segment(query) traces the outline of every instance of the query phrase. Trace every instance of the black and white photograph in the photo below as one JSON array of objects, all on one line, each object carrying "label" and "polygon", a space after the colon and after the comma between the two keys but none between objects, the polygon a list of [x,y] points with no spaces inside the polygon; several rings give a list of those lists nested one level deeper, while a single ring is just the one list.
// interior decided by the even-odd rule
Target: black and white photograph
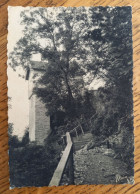
[{"label": "black and white photograph", "polygon": [[9,158],[10,188],[20,187],[74,185],[117,184],[134,184],[134,143],[133,110],[133,61],[132,38],[132,9],[130,6],[118,7],[49,7],[45,8],[41,7],[34,7],[8,6],[8,43],[7,47],[8,65],[7,73],[8,77],[8,116]]}]

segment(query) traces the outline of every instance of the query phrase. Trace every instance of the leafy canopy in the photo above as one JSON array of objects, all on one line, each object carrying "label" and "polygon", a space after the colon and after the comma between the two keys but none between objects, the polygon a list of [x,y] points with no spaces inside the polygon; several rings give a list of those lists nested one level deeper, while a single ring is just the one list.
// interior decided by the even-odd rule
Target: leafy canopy
[{"label": "leafy canopy", "polygon": [[57,111],[63,110],[67,114],[69,118],[76,117],[80,118],[86,108],[91,107],[90,113],[94,108],[92,104],[87,105],[86,96],[89,92],[89,88],[95,78],[100,81],[104,82],[106,90],[110,91],[107,96],[107,99],[112,99],[112,104],[114,104],[116,112],[121,112],[120,116],[122,116],[132,109],[131,97],[132,65],[132,54],[131,9],[130,7],[104,7],[93,7],[87,8],[83,7],[75,8],[51,8],[47,9],[43,8],[28,8],[23,12],[21,12],[21,22],[24,26],[24,35],[18,42],[14,50],[11,54],[11,66],[15,68],[20,65],[26,70],[31,64],[30,62],[33,54],[40,53],[43,61],[46,61],[46,72],[38,82],[45,87],[35,89],[36,94],[41,97],[47,108],[49,115],[53,114]]}]

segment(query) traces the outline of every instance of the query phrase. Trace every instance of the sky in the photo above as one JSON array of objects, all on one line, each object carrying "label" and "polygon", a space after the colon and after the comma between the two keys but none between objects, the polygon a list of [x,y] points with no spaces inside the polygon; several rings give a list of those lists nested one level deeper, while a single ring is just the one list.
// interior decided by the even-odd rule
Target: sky
[{"label": "sky", "polygon": [[8,96],[12,98],[10,99],[8,105],[9,103],[10,107],[8,111],[9,123],[13,123],[14,125],[14,129],[13,134],[18,136],[19,138],[23,136],[25,131],[25,129],[29,124],[29,110],[28,91],[28,81],[26,81],[22,78],[18,76],[18,73],[13,71],[13,69],[9,67],[8,70]]},{"label": "sky", "polygon": [[[8,97],[11,97],[11,100],[7,103],[10,104],[11,109],[10,107],[8,110],[8,122],[14,124],[14,129],[13,134],[18,136],[20,138],[24,135],[25,129],[29,124],[29,110],[28,91],[28,81],[18,76],[18,72],[24,74],[23,70],[19,69],[18,69],[16,73],[8,64],[7,75],[8,73]],[[20,25],[20,13],[23,8],[19,7],[12,9],[12,7],[8,7],[8,19],[9,23],[8,28],[8,44],[7,46],[8,50],[8,54],[12,51],[16,43],[20,38],[23,34],[22,35],[23,26]]]}]

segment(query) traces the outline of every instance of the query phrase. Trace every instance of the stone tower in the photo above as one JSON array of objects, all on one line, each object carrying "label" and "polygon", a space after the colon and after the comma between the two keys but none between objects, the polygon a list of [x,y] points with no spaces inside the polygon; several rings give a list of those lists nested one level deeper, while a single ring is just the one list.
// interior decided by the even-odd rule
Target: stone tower
[{"label": "stone tower", "polygon": [[29,138],[31,142],[36,142],[38,146],[39,145],[43,145],[44,141],[49,135],[51,131],[50,128],[50,117],[48,116],[46,116],[46,110],[45,105],[41,100],[41,99],[36,96],[33,92],[33,89],[35,86],[40,87],[37,83],[37,81],[45,71],[45,69],[46,63],[44,62],[33,61],[32,60],[31,65],[26,74],[26,80],[28,80],[29,106]]}]

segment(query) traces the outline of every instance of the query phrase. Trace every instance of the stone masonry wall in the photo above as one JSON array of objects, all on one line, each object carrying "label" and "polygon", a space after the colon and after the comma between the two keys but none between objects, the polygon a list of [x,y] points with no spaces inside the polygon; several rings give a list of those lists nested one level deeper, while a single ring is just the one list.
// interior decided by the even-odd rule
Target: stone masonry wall
[{"label": "stone masonry wall", "polygon": [[35,141],[35,95],[33,95],[30,97],[29,104],[29,137],[30,141]]},{"label": "stone masonry wall", "polygon": [[35,111],[36,115],[35,122],[35,142],[36,140],[37,144],[41,144],[40,145],[44,143],[44,139],[46,139],[50,133],[51,132],[50,127],[50,116],[46,116],[46,111],[45,104],[41,101],[42,100],[36,97],[35,104]]}]

